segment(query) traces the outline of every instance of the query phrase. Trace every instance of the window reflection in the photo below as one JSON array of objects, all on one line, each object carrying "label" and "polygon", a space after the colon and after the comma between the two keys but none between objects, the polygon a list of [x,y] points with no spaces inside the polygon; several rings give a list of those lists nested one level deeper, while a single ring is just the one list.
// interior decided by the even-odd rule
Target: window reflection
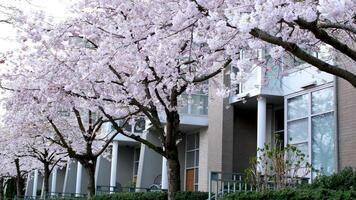
[{"label": "window reflection", "polygon": [[288,110],[287,114],[288,120],[291,120],[303,117],[306,117],[308,114],[308,95],[302,95],[289,99],[288,102]]},{"label": "window reflection", "polygon": [[334,117],[334,113],[330,111],[330,113],[319,115],[312,118],[312,159],[313,167],[322,172],[320,173],[327,175],[331,175],[334,171],[334,163],[335,141],[334,134],[335,130]]},{"label": "window reflection", "polygon": [[[287,138],[288,136],[287,142],[297,147],[304,154],[309,157],[309,152],[311,152],[310,161],[314,169],[318,170],[317,172],[313,172],[313,178],[318,171],[322,174],[329,175],[335,171],[335,141],[335,132],[334,99],[334,91],[332,86],[324,89],[312,91],[302,95],[288,99],[287,100]],[[312,149],[308,149],[310,145]],[[311,103],[308,102],[310,98]]]},{"label": "window reflection", "polygon": [[329,111],[333,110],[334,105],[333,88],[325,88],[327,89],[320,90],[312,93],[312,114],[315,114]]},{"label": "window reflection", "polygon": [[305,119],[289,122],[288,123],[288,130],[287,128],[288,134],[288,143],[293,144],[305,141],[308,139],[308,122],[307,118]]}]

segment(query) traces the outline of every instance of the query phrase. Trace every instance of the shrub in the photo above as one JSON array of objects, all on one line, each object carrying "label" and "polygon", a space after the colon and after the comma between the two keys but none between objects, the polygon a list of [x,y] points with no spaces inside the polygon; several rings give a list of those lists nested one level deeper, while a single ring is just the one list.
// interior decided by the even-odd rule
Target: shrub
[{"label": "shrub", "polygon": [[242,192],[230,194],[220,199],[221,200],[289,200],[321,200],[325,199],[336,200],[347,200],[356,199],[356,191],[339,191],[324,189],[285,189],[276,191],[254,192]]},{"label": "shrub", "polygon": [[273,188],[280,189],[300,184],[304,180],[300,177],[304,177],[310,173],[312,169],[311,164],[307,160],[302,152],[294,146],[288,144],[285,148],[275,147],[270,147],[269,145],[265,145],[264,148],[258,148],[258,157],[254,157],[250,159],[250,167],[245,171],[246,175],[246,182],[254,187],[258,191],[264,191],[269,189],[272,183]]},{"label": "shrub", "polygon": [[[91,200],[167,200],[168,198],[167,193],[163,192],[135,192],[131,193],[118,193],[110,195],[100,195],[92,197]],[[204,192],[178,192],[176,195],[176,200],[206,200],[208,197],[208,193]]]},{"label": "shrub", "polygon": [[176,195],[176,200],[204,200],[208,199],[208,193],[206,192],[178,192]]},{"label": "shrub", "polygon": [[317,177],[313,182],[311,185],[307,185],[306,187],[315,188],[322,188],[334,190],[356,190],[356,172],[353,168],[349,167],[342,169],[341,171],[330,176],[325,176],[325,175]]}]

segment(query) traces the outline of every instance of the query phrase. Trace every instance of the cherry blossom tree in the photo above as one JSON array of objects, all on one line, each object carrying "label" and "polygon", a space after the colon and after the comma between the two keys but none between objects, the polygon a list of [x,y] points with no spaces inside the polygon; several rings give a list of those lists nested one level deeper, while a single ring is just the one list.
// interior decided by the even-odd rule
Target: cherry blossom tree
[{"label": "cherry blossom tree", "polygon": [[[78,11],[76,16],[58,25],[50,25],[38,19],[41,15],[31,21],[29,17],[21,19],[17,22],[24,34],[19,38],[22,42],[22,50],[19,57],[8,55],[6,62],[18,66],[15,75],[7,76],[16,81],[17,86],[11,86],[16,90],[26,85],[28,92],[39,92],[34,96],[57,102],[69,102],[89,108],[98,108],[111,123],[116,131],[144,144],[168,159],[169,167],[169,198],[174,200],[175,192],[180,190],[180,168],[177,145],[182,134],[179,130],[180,123],[179,104],[183,93],[191,94],[198,91],[207,90],[206,81],[223,71],[231,63],[231,57],[224,52],[224,45],[215,45],[216,37],[221,36],[221,40],[228,42],[231,36],[222,34],[218,26],[209,26],[215,23],[215,18],[203,15],[195,1],[182,1],[178,3],[174,1],[109,1],[105,2],[95,1],[87,1],[78,5]],[[161,139],[161,145],[157,146],[139,136],[129,134],[122,130],[116,120],[125,111],[143,114],[149,119]],[[18,80],[27,77],[39,83],[36,87],[29,87],[34,83]],[[52,118],[50,122],[57,134],[61,135]],[[34,105],[37,100],[29,99],[29,105]],[[82,127],[80,132],[87,132]],[[93,161],[85,164],[93,165]],[[73,156],[68,150],[69,156]],[[63,145],[68,146],[62,141]]]},{"label": "cherry blossom tree", "polygon": [[[12,127],[17,124],[14,136],[7,140],[12,143],[17,140],[17,146],[23,146],[21,153],[17,153],[17,156],[26,157],[33,157],[44,165],[39,169],[43,169],[45,187],[44,190],[48,192],[48,180],[50,173],[55,165],[62,160],[64,155],[66,155],[80,162],[86,170],[89,178],[88,189],[89,196],[95,195],[95,173],[96,161],[99,156],[103,154],[106,149],[119,132],[109,132],[102,128],[106,121],[100,116],[90,110],[82,110],[76,107],[70,102],[70,98],[64,99],[49,100],[47,97],[42,95],[42,90],[38,89],[42,83],[40,82],[33,82],[27,79],[20,79],[23,81],[29,81],[26,88],[22,87],[23,82],[14,89],[5,88],[10,92],[5,101],[8,114],[5,121]],[[123,119],[119,129],[127,124],[130,114],[126,114],[123,118],[115,118],[115,120]]]},{"label": "cherry blossom tree", "polygon": [[[179,108],[182,102],[181,94],[185,93],[189,95],[198,91],[208,91],[206,82],[232,65],[240,69],[239,78],[243,78],[251,72],[251,67],[257,65],[261,67],[267,64],[253,56],[249,61],[239,59],[240,49],[266,49],[273,59],[277,61],[288,52],[294,56],[324,71],[341,77],[356,86],[355,75],[341,62],[333,63],[335,54],[344,54],[343,62],[355,65],[354,43],[355,39],[355,2],[351,0],[308,0],[302,1],[260,0],[256,1],[248,0],[186,0],[170,1],[152,0],[148,1],[138,0],[128,1],[124,0],[106,1],[85,0],[78,3],[73,12],[73,16],[60,23],[53,23],[42,13],[38,12],[31,16],[18,14],[13,20],[13,24],[19,31],[20,50],[5,55],[5,63],[11,67],[13,71],[4,77],[3,86],[22,91],[20,97],[28,96],[26,106],[46,107],[49,121],[57,135],[62,135],[56,120],[58,113],[53,107],[53,102],[61,103],[62,107],[72,110],[78,122],[79,132],[88,134],[91,126],[89,121],[86,129],[82,126],[78,117],[80,111],[101,112],[106,120],[110,121],[116,131],[144,144],[168,159],[169,167],[169,198],[174,199],[175,192],[180,190],[180,168],[177,145],[182,134],[179,130],[180,122]],[[138,136],[126,133],[115,119],[123,117],[127,119],[128,114],[144,114],[157,132],[161,141],[161,145],[155,145]],[[331,47],[331,58],[327,60],[313,56],[312,52],[318,51],[326,46]],[[230,91],[223,86],[216,86],[219,94],[226,95]],[[19,97],[12,100],[16,105]],[[36,108],[38,115],[43,109]]]},{"label": "cherry blossom tree", "polygon": [[16,192],[17,196],[22,196],[24,191],[23,192],[24,184],[24,177],[34,169],[41,167],[40,163],[35,159],[24,154],[25,145],[23,147],[23,140],[19,140],[10,133],[7,128],[3,126],[0,135],[0,139],[1,155],[3,165],[1,167],[1,175],[15,178],[16,186]]},{"label": "cherry blossom tree", "polygon": [[46,195],[49,191],[49,178],[51,173],[55,166],[62,167],[66,158],[67,153],[64,149],[50,141],[45,138],[49,137],[51,129],[42,122],[37,122],[32,121],[28,122],[24,121],[17,121],[23,118],[18,118],[11,115],[14,113],[7,113],[4,118],[6,129],[8,134],[6,138],[8,144],[12,142],[11,147],[16,149],[11,150],[16,152],[17,157],[34,159],[35,160],[42,165],[38,168],[43,175],[44,179],[43,180],[44,182],[43,195]]},{"label": "cherry blossom tree", "polygon": [[3,200],[4,198],[4,189],[6,182],[6,178],[8,178],[13,176],[15,175],[10,172],[12,172],[11,168],[13,168],[11,163],[9,157],[2,153],[0,153],[0,158],[2,162],[2,165],[0,165],[0,200]]}]

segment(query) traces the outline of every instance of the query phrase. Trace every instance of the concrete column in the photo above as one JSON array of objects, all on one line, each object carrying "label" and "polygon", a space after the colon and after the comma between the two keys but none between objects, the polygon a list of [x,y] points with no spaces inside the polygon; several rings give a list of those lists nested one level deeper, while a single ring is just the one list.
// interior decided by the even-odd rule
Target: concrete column
[{"label": "concrete column", "polygon": [[37,168],[34,172],[34,176],[33,187],[32,195],[35,199],[37,195],[38,178],[38,170]]},{"label": "concrete column", "polygon": [[77,163],[77,169],[76,184],[75,192],[76,197],[80,197],[81,194],[82,180],[83,167],[81,163],[78,160]]},{"label": "concrete column", "polygon": [[53,169],[52,173],[51,188],[51,195],[55,195],[56,194],[57,180],[57,176],[58,166],[55,166]]},{"label": "concrete column", "polygon": [[114,191],[114,187],[116,187],[117,173],[118,154],[118,141],[113,141],[112,148],[112,153],[111,166],[110,183],[110,193],[113,193]]},{"label": "concrete column", "polygon": [[[263,149],[266,142],[266,103],[266,98],[262,96],[259,96],[257,99],[258,103],[258,107],[257,124],[257,147],[261,149],[262,147]],[[257,153],[257,157],[261,156],[259,155],[261,154]]]},{"label": "concrete column", "polygon": [[25,192],[25,196],[31,196],[30,193],[32,191],[29,191],[31,179],[31,175],[29,172],[27,175],[26,187]]},{"label": "concrete column", "polygon": [[162,168],[161,189],[168,190],[168,173],[167,160],[166,158],[162,156]]},{"label": "concrete column", "polygon": [[[168,190],[168,173],[167,160],[166,158],[162,156],[162,164],[161,181],[161,189]],[[164,128],[165,134],[167,131],[167,126],[165,126]],[[190,107],[191,106],[187,107],[190,108]],[[188,113],[190,113],[189,110]]]}]

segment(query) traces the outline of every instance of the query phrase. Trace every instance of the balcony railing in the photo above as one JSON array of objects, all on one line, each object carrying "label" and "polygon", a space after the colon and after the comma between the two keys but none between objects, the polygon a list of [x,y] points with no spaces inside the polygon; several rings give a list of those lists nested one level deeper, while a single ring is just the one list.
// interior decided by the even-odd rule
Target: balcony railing
[{"label": "balcony railing", "polygon": [[231,87],[234,89],[231,94],[232,102],[234,98],[240,99],[239,98],[256,96],[261,94],[272,95],[280,95],[283,93],[280,66],[276,66],[267,69],[259,67],[254,67],[251,72],[247,77],[244,77],[244,80],[240,82],[235,86]]}]

